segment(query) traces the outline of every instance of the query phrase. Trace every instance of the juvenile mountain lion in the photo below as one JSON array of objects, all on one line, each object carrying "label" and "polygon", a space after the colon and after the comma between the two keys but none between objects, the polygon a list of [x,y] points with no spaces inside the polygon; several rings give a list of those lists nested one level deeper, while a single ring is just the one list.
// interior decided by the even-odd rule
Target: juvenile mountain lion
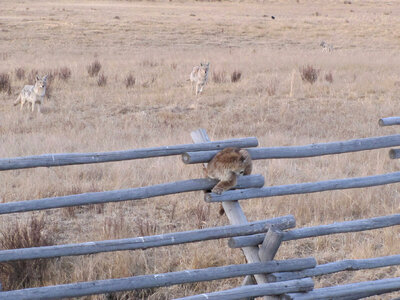
[{"label": "juvenile mountain lion", "polygon": [[212,190],[213,193],[220,194],[223,192],[228,190],[236,185],[238,175],[247,175],[251,174],[252,168],[252,162],[250,154],[246,150],[238,148],[230,147],[224,149],[216,154],[213,158],[208,164],[207,169],[207,175],[209,178],[221,180],[219,182]]}]

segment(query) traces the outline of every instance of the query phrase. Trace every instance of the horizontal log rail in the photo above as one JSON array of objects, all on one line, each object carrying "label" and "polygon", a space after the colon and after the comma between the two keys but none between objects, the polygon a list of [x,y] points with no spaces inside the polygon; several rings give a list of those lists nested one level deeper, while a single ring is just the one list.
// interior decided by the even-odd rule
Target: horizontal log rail
[{"label": "horizontal log rail", "polygon": [[315,289],[309,292],[301,294],[302,293],[288,294],[282,299],[293,299],[298,300],[339,299],[343,300],[358,299],[376,295],[379,295],[400,290],[400,277],[396,277],[398,278],[382,279],[383,280],[369,281],[356,283],[343,285],[339,285],[330,287]]},{"label": "horizontal log rail", "polygon": [[303,292],[311,291],[314,287],[314,283],[312,279],[306,277],[306,279],[287,281],[288,282],[272,283],[267,283],[255,285],[243,286],[227,290],[209,293],[181,298],[175,300],[226,300],[245,299],[249,297],[256,297],[265,296],[280,295],[284,293]]},{"label": "horizontal log rail", "polygon": [[271,225],[282,230],[295,227],[295,220],[292,215],[288,215],[267,220],[254,222],[241,225],[232,225],[210,228],[182,232],[170,233],[158,235],[114,240],[109,240],[63,245],[49,246],[4,250],[0,250],[0,262],[27,259],[32,259],[91,254],[105,252],[127,250],[133,250],[144,249],[195,242],[252,234],[263,232],[267,232]]},{"label": "horizontal log rail", "polygon": [[385,118],[381,118],[378,123],[379,123],[380,126],[385,126],[400,125],[400,117],[389,117]]},{"label": "horizontal log rail", "polygon": [[256,198],[259,198],[288,195],[312,193],[333,190],[370,187],[395,183],[400,182],[400,172],[395,172],[386,174],[362,177],[339,179],[315,182],[302,183],[258,188],[223,192],[220,196],[214,193],[209,193],[205,194],[205,202],[216,202],[240,200]]},{"label": "horizontal log rail", "polygon": [[364,259],[351,259],[333,262],[316,266],[315,268],[294,272],[289,272],[273,273],[268,275],[269,282],[277,282],[291,280],[324,275],[335,273],[343,271],[352,271],[385,267],[397,265],[400,265],[400,255],[394,255],[392,256],[387,256],[374,258]]},{"label": "horizontal log rail", "polygon": [[4,158],[0,159],[0,170],[7,170],[28,168],[45,167],[84,164],[100,163],[126,160],[139,159],[164,156],[179,155],[189,151],[220,150],[227,147],[258,147],[258,140],[254,137],[250,137],[248,138],[243,138],[194,144],[187,144],[137,149],[121,151],[86,153],[70,153],[48,154],[11,158]]},{"label": "horizontal log rail", "polygon": [[[266,159],[298,158],[311,157],[345,153],[384,148],[400,146],[400,135],[394,135],[357,139],[336,142],[313,144],[301,146],[291,146],[273,147],[248,149],[249,152],[253,160]],[[182,155],[182,159],[185,164],[189,164],[202,163],[210,161],[218,151],[201,151],[199,152],[187,152]]]},{"label": "horizontal log rail", "polygon": [[[125,201],[132,200],[137,200],[154,197],[179,193],[206,190],[210,190],[217,182],[216,180],[206,179],[194,179],[162,184],[136,188],[99,192],[95,192],[72,195],[45,198],[41,199],[20,201],[4,203],[0,203],[0,214],[5,214],[40,210],[57,208],[73,206]],[[264,184],[264,179],[262,175],[250,175],[246,176],[239,176],[236,188],[255,187],[262,187]]]},{"label": "horizontal log rail", "polygon": [[145,275],[116,279],[101,280],[51,286],[0,292],[0,299],[5,300],[32,299],[55,299],[75,297],[98,294],[147,288],[167,286],[179,284],[207,281],[250,275],[265,273],[300,270],[314,267],[316,263],[315,258],[306,258],[302,259],[294,259],[237,265],[231,265],[227,266],[174,272],[151,275]]},{"label": "horizontal log rail", "polygon": [[[364,231],[400,225],[400,214],[393,214],[395,215],[384,216],[366,219],[338,222],[331,224],[300,228],[283,232],[282,240],[287,241],[333,234]],[[231,238],[228,243],[231,248],[238,248],[258,245],[263,243],[266,234],[256,234],[247,236]]]}]

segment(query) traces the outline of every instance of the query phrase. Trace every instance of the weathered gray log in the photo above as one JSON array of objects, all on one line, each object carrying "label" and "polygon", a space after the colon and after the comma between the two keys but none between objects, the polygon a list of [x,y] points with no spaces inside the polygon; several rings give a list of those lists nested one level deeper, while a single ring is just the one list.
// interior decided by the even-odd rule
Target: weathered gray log
[{"label": "weathered gray log", "polygon": [[0,292],[0,299],[5,300],[32,299],[56,299],[63,298],[115,292],[156,287],[167,286],[178,284],[208,281],[243,276],[248,274],[267,273],[287,270],[288,271],[313,267],[316,263],[314,258],[307,258],[305,259],[294,259],[282,261],[274,261],[262,263],[222,266],[224,267],[215,267],[203,269],[190,270],[152,275],[145,275],[116,279],[100,280],[94,281],[60,285],[26,289],[4,292]]},{"label": "weathered gray log", "polygon": [[[72,206],[94,204],[112,202],[116,202],[141,199],[179,193],[194,191],[209,190],[218,182],[215,180],[205,178],[203,179],[195,179],[142,187],[128,189],[100,192],[95,192],[72,195],[46,198],[34,200],[28,200],[5,203],[0,203],[0,214],[31,211]],[[262,175],[239,176],[236,188],[253,187],[262,187],[264,184],[264,179]]]},{"label": "weathered gray log", "polygon": [[389,153],[389,157],[392,159],[396,159],[400,158],[400,149],[390,149]]},{"label": "weathered gray log", "polygon": [[[314,144],[299,146],[268,147],[262,148],[248,149],[249,152],[253,160],[264,159],[298,158],[310,157],[328,155],[360,151],[377,149],[391,147],[400,146],[400,135],[390,135],[388,136],[376,137],[357,139],[352,140],[326,143]],[[187,164],[201,163],[210,161],[214,155],[219,151],[211,151],[189,152],[182,155],[183,162]]]},{"label": "weathered gray log", "polygon": [[[282,240],[286,241],[307,238],[326,235],[341,233],[355,232],[375,229],[388,227],[398,225],[400,225],[400,214],[395,214],[393,215],[364,219],[350,221],[338,222],[332,224],[315,226],[296,229],[283,232],[283,236]],[[261,244],[265,238],[265,234],[258,234],[249,236],[231,238],[227,244],[232,248],[239,248],[249,246],[253,246]]]},{"label": "weathered gray log", "polygon": [[[276,228],[272,225],[266,234],[263,242],[260,246],[259,253],[260,261],[263,262],[269,261],[273,260],[280,246],[282,241],[283,233],[280,229]],[[276,296],[267,296],[266,299],[269,300],[273,300],[279,298]],[[267,281],[270,282],[268,278],[268,274],[267,276]]]},{"label": "weathered gray log", "polygon": [[[237,224],[235,225],[248,223],[243,211],[238,201],[234,201],[230,202],[225,202],[222,204],[226,215],[232,225]],[[260,261],[258,254],[258,247],[246,247],[242,249],[248,263],[255,263]],[[210,141],[205,129],[198,129],[198,130],[191,132],[191,136],[194,143],[206,142]],[[266,283],[267,279],[265,274],[257,274],[254,276],[257,283]]]},{"label": "weathered gray log", "polygon": [[[263,242],[260,246],[258,254],[262,263],[268,261],[273,260],[278,250],[282,240],[282,231],[275,227],[271,226],[266,234]],[[251,276],[247,275],[241,285],[247,285],[251,284]],[[275,296],[267,296],[266,299],[272,300],[278,298]],[[270,282],[270,281],[267,274],[267,281]],[[249,299],[255,299],[253,298],[246,298]]]},{"label": "weathered gray log", "polygon": [[379,295],[400,290],[400,277],[396,277],[398,278],[382,279],[383,280],[369,281],[356,283],[323,288],[316,289],[312,291],[303,294],[299,293],[291,294],[286,295],[285,299],[307,300],[328,299],[358,299],[366,297],[375,295]]},{"label": "weathered gray log", "polygon": [[271,227],[265,235],[264,241],[262,243],[260,247],[259,253],[260,259],[263,262],[273,260],[281,244],[283,237],[283,233],[280,229],[273,227]]},{"label": "weathered gray log", "polygon": [[379,119],[379,122],[378,122],[380,126],[387,126],[396,125],[400,125],[400,117],[386,117],[388,118],[383,118]]},{"label": "weathered gray log", "polygon": [[283,230],[284,229],[295,227],[295,218],[291,215],[266,220],[238,225],[232,225],[181,232],[163,234],[159,235],[111,240],[62,245],[4,250],[0,250],[0,262],[15,260],[44,258],[89,254],[114,251],[143,249],[203,241],[207,240],[224,238],[268,231],[269,227],[272,225]]},{"label": "weathered gray log", "polygon": [[314,286],[313,280],[310,278],[305,278],[307,279],[296,280],[284,282],[280,282],[280,286],[278,283],[270,283],[257,285],[247,286],[243,286],[227,290],[197,295],[176,299],[177,300],[205,300],[203,299],[212,300],[228,300],[241,299],[245,297],[255,297],[271,295],[278,295],[289,292],[304,292],[311,291]]},{"label": "weathered gray log", "polygon": [[387,256],[374,258],[364,259],[352,259],[339,261],[320,265],[318,265],[314,268],[300,271],[296,272],[291,272],[273,273],[268,275],[268,279],[272,282],[277,282],[304,278],[309,277],[319,276],[344,271],[353,271],[358,270],[379,268],[384,267],[396,265],[400,265],[400,255],[395,255],[391,256]]},{"label": "weathered gray log", "polygon": [[221,141],[209,142],[198,144],[188,144],[168,146],[119,151],[107,152],[81,153],[69,153],[49,154],[21,157],[0,159],[0,170],[6,170],[27,168],[44,167],[82,164],[101,163],[106,162],[127,160],[147,158],[164,156],[179,155],[186,152],[191,151],[220,150],[227,147],[254,147],[258,146],[258,140],[254,137],[233,139]]},{"label": "weathered gray log", "polygon": [[213,193],[207,193],[205,196],[205,202],[217,202],[239,200],[287,195],[311,193],[333,190],[343,189],[360,188],[383,185],[400,182],[400,172],[395,172],[386,174],[380,175],[362,177],[341,179],[313,182],[277,186],[229,191],[225,192],[220,195]]}]

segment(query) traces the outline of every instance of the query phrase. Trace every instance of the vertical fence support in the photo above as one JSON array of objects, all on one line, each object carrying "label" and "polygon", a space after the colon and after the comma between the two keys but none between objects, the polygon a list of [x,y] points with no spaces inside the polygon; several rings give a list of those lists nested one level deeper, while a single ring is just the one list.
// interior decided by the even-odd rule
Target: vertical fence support
[{"label": "vertical fence support", "polygon": [[267,233],[261,246],[260,245],[259,256],[261,261],[263,262],[273,260],[281,244],[283,237],[283,232],[273,226],[271,226]]},{"label": "vertical fence support", "polygon": [[[263,242],[260,246],[259,253],[259,255],[261,262],[264,262],[273,260],[281,244],[283,237],[283,232],[273,226],[271,226],[268,231],[265,237]],[[270,300],[274,299],[280,299],[276,296],[267,296],[263,298],[266,299]]]},{"label": "vertical fence support", "polygon": [[[222,203],[222,204],[226,214],[231,224],[234,225],[248,223],[245,215],[238,201],[226,201]],[[261,262],[258,254],[259,248],[255,246],[250,247],[246,247],[242,248],[244,254],[246,258],[248,263]],[[198,130],[191,132],[191,136],[194,143],[210,142],[210,140],[205,130],[203,129],[198,129]],[[267,283],[267,276],[264,274],[258,274],[254,276],[258,284]]]}]

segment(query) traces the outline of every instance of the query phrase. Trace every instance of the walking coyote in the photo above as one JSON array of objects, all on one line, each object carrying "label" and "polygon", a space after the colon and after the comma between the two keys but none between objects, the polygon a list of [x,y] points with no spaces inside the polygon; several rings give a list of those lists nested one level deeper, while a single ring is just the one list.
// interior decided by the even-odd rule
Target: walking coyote
[{"label": "walking coyote", "polygon": [[38,112],[40,112],[40,106],[42,102],[45,95],[46,89],[46,84],[47,76],[49,75],[45,75],[41,80],[37,75],[35,85],[25,85],[18,97],[14,103],[14,106],[17,105],[20,101],[21,105],[21,109],[20,107],[21,111],[25,102],[30,102],[32,106],[32,112],[34,111],[35,105],[36,103],[38,107]]},{"label": "walking coyote", "polygon": [[324,41],[323,40],[320,44],[321,48],[322,46],[322,51],[325,52],[332,52],[333,50],[333,46],[329,44],[328,44]]},{"label": "walking coyote", "polygon": [[207,63],[202,63],[198,66],[195,66],[192,71],[190,75],[190,80],[192,84],[192,87],[195,83],[196,85],[196,90],[195,94],[197,95],[202,92],[203,89],[206,83],[208,78],[209,66],[209,62]]},{"label": "walking coyote", "polygon": [[236,185],[238,175],[247,175],[251,174],[252,168],[252,162],[250,154],[246,150],[238,148],[230,147],[224,149],[216,154],[211,161],[207,164],[207,176],[211,178],[220,180],[219,182],[212,190],[213,193],[220,194],[223,192],[228,190]]}]

